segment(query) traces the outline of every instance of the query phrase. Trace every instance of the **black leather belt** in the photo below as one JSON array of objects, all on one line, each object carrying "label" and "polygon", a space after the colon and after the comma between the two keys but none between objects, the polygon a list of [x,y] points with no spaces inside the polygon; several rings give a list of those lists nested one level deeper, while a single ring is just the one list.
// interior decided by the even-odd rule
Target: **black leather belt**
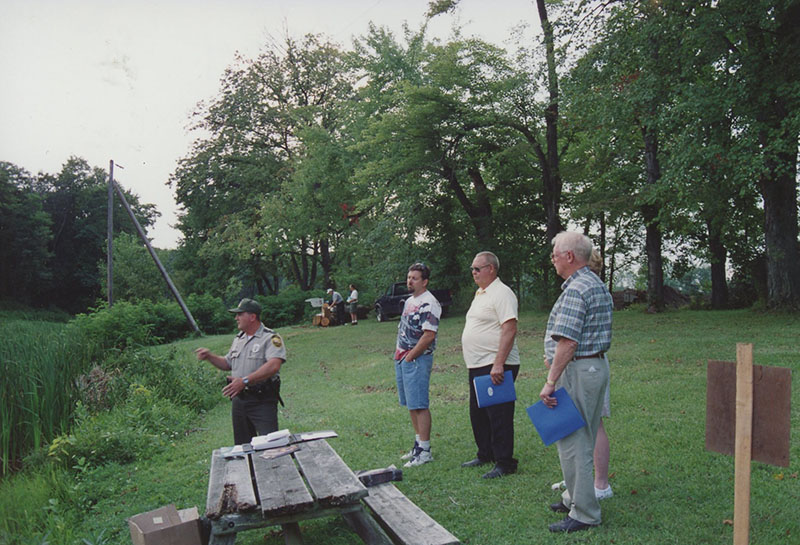
[{"label": "black leather belt", "polygon": [[586,359],[599,358],[603,358],[604,356],[604,352],[598,352],[598,353],[590,355],[578,356],[574,356],[573,359],[575,360]]}]

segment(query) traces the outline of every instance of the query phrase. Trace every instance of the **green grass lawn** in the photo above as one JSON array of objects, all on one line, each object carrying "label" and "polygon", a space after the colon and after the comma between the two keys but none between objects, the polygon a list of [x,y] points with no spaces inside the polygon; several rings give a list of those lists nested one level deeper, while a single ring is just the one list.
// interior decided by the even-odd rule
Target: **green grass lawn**
[{"label": "green grass lawn", "polygon": [[[431,389],[434,462],[404,471],[404,480],[396,485],[413,501],[468,545],[534,544],[553,539],[560,543],[675,544],[720,544],[732,542],[733,493],[734,459],[704,450],[707,359],[735,360],[736,342],[753,342],[756,364],[789,367],[797,374],[800,366],[796,344],[800,335],[799,315],[771,315],[745,311],[717,312],[684,311],[650,315],[633,310],[615,313],[613,345],[610,353],[613,415],[605,422],[611,442],[611,481],[615,497],[603,501],[603,526],[590,531],[553,537],[546,527],[560,518],[546,507],[558,498],[549,485],[562,479],[555,446],[544,448],[524,410],[536,400],[546,374],[542,362],[542,338],[547,314],[530,312],[521,315],[518,342],[523,363],[517,384],[516,455],[520,461],[518,474],[490,481],[480,479],[483,469],[461,469],[460,463],[475,456],[468,414],[468,384],[459,346],[464,317],[450,317],[441,322]],[[355,327],[328,328],[296,327],[281,329],[290,357],[282,372],[285,408],[281,409],[280,425],[293,431],[334,429],[340,437],[329,441],[353,470],[402,465],[399,458],[414,441],[407,411],[397,404],[392,359],[397,324],[366,321]],[[112,465],[90,473],[91,491],[79,535],[96,536],[102,530],[105,543],[130,543],[125,518],[173,502],[180,508],[195,505],[204,510],[210,451],[232,442],[228,402],[224,401],[168,453],[125,466]],[[800,438],[796,432],[800,418],[800,390],[794,385],[792,399],[791,465],[788,469],[752,463],[751,543],[767,544],[800,542]],[[306,521],[301,526],[307,543],[350,544],[358,540],[341,519]],[[240,534],[237,544],[283,544],[279,531],[267,529]],[[224,354],[231,337],[223,336],[178,343],[190,359],[192,350],[201,344]]]}]

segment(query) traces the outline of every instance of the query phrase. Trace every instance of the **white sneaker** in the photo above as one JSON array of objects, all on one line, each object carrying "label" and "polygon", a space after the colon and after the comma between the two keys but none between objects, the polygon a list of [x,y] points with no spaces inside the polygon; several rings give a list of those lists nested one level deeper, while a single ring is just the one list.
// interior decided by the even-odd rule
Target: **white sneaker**
[{"label": "white sneaker", "polygon": [[410,451],[403,455],[401,457],[402,460],[410,460],[413,458],[416,451],[419,447],[417,442],[415,441],[414,445]]},{"label": "white sneaker", "polygon": [[412,467],[417,466],[433,461],[433,458],[430,449],[426,450],[418,447],[416,455],[409,461],[403,467]]},{"label": "white sneaker", "polygon": [[613,492],[610,485],[606,488],[601,490],[595,487],[595,493],[597,500],[601,500],[609,498],[613,496]]}]

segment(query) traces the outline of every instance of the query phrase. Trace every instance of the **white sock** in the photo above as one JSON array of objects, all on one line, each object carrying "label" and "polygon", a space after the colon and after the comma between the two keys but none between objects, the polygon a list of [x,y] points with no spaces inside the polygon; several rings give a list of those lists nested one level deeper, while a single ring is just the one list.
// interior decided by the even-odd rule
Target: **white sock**
[{"label": "white sock", "polygon": [[420,440],[420,436],[421,435],[417,434],[415,436],[415,443],[417,443],[418,444]]},{"label": "white sock", "polygon": [[430,450],[430,442],[429,440],[427,441],[418,441],[419,447],[423,449],[424,450]]}]

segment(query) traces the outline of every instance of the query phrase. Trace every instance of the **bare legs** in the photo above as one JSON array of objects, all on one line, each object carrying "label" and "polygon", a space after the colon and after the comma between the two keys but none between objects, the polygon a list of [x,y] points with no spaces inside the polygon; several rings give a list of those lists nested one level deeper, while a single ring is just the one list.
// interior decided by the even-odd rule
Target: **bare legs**
[{"label": "bare legs", "polygon": [[420,436],[420,441],[430,441],[431,425],[431,414],[429,409],[411,409],[409,411],[412,424],[416,434]]},{"label": "bare legs", "polygon": [[608,478],[608,473],[610,453],[610,449],[608,437],[601,418],[601,421],[597,433],[593,457],[594,457],[594,485],[596,489],[603,490],[607,489],[609,485]]}]

